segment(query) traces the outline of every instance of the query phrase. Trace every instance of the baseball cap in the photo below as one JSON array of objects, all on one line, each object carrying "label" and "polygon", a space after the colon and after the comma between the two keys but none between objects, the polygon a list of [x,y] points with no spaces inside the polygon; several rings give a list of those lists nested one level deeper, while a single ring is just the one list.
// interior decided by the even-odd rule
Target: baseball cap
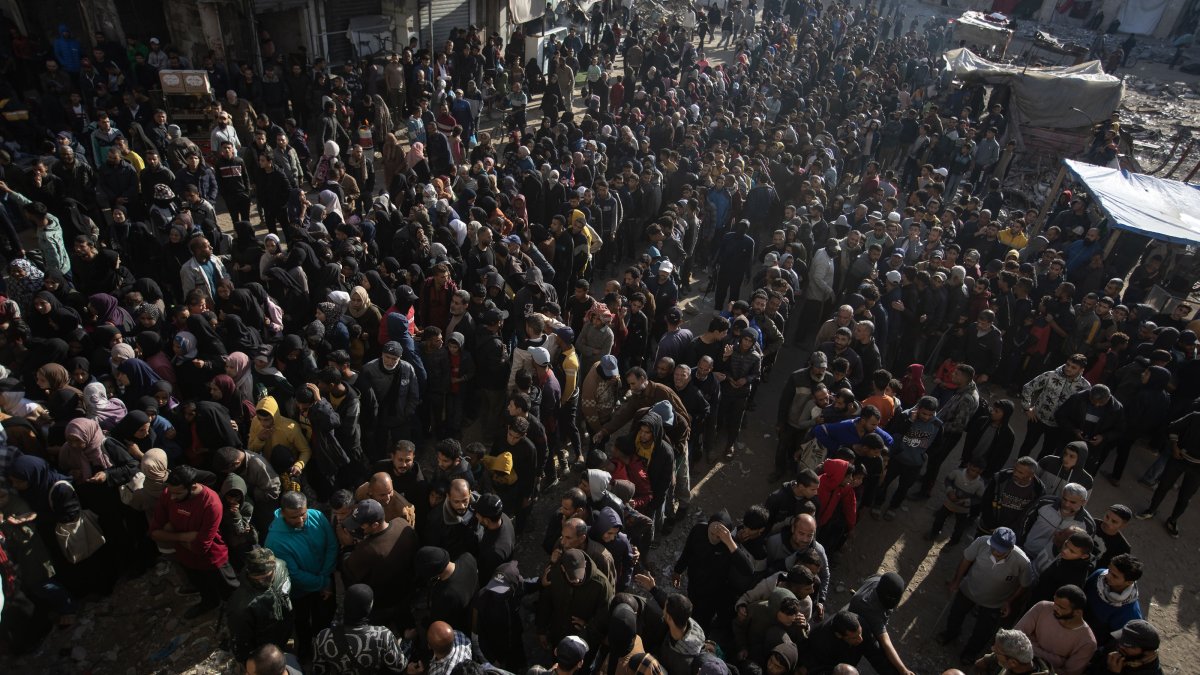
[{"label": "baseball cap", "polygon": [[674,271],[674,264],[667,260],[660,263],[658,268],[658,272],[665,272],[669,274]]},{"label": "baseball cap", "polygon": [[997,552],[1006,553],[1010,552],[1016,545],[1016,535],[1012,529],[1005,527],[999,527],[993,532],[988,541],[990,547]]},{"label": "baseball cap", "polygon": [[568,344],[573,344],[576,336],[574,330],[568,326],[562,326],[555,330],[554,334],[559,338]]},{"label": "baseball cap", "polygon": [[510,234],[503,238],[503,243],[508,244],[512,244],[521,245],[522,241],[520,236],[515,234]]},{"label": "baseball cap", "polygon": [[1112,636],[1122,645],[1138,648],[1148,651],[1156,651],[1160,645],[1160,635],[1156,628],[1147,621],[1138,619],[1129,621],[1122,629],[1112,632]]},{"label": "baseball cap", "polygon": [[571,670],[579,666],[585,657],[589,649],[588,644],[581,638],[577,636],[571,635],[562,639],[555,648],[554,654],[557,664],[566,670]]},{"label": "baseball cap", "polygon": [[893,256],[897,256],[903,258],[905,255],[905,250],[902,248],[895,248],[891,254]]},{"label": "baseball cap", "polygon": [[152,37],[151,39],[150,37],[149,43],[154,44],[160,44],[160,40],[156,37]]},{"label": "baseball cap", "polygon": [[674,323],[682,320],[682,313],[677,307],[673,307],[667,311],[665,316],[667,321]]},{"label": "baseball cap", "polygon": [[571,549],[564,552],[560,560],[563,570],[569,581],[573,581],[577,583],[583,582],[586,576],[586,561],[584,553],[577,549]]},{"label": "baseball cap", "polygon": [[935,169],[934,173],[944,178],[948,176],[948,169],[944,167],[940,167]]},{"label": "baseball cap", "polygon": [[499,518],[503,510],[503,503],[501,499],[497,494],[487,493],[480,496],[475,505],[475,511],[480,515],[491,519],[495,519]]},{"label": "baseball cap", "polygon": [[892,223],[900,223],[902,219],[901,215],[898,212],[890,211],[887,216],[888,221]]},{"label": "baseball cap", "polygon": [[619,372],[617,357],[610,355],[605,355],[600,360],[600,368],[601,374],[608,378],[611,378],[617,376]]},{"label": "baseball cap", "polygon": [[871,220],[881,220],[883,217],[882,213],[878,211],[873,211],[868,214],[868,218]]},{"label": "baseball cap", "polygon": [[367,498],[358,502],[353,511],[343,522],[343,528],[350,533],[364,525],[377,523],[383,521],[385,517],[384,510],[382,506],[377,500]]},{"label": "baseball cap", "polygon": [[508,318],[508,312],[497,308],[490,308],[481,313],[481,321],[483,325],[488,325],[503,321]]},{"label": "baseball cap", "polygon": [[896,270],[891,270],[886,273],[885,277],[886,281],[893,283],[900,283],[902,279],[902,276],[900,272]]},{"label": "baseball cap", "polygon": [[531,347],[529,352],[535,364],[544,366],[550,364],[550,354],[544,347]]},{"label": "baseball cap", "polygon": [[396,357],[402,356],[402,347],[398,341],[389,341],[382,347],[382,353],[385,354]]}]

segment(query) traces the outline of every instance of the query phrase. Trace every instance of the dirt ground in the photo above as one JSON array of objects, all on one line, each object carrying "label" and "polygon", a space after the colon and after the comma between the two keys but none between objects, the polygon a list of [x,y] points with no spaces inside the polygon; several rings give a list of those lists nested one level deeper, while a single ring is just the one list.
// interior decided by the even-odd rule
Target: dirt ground
[{"label": "dirt ground", "polygon": [[[122,584],[111,598],[85,606],[76,627],[50,635],[35,653],[12,661],[6,672],[54,675],[118,673],[126,675],[165,674],[203,675],[238,672],[229,653],[219,649],[212,613],[199,623],[183,620],[182,613],[194,600],[177,596],[175,576],[150,574]],[[896,571],[909,581],[907,594],[891,619],[890,631],[908,667],[921,675],[941,673],[943,669],[956,666],[957,647],[943,648],[930,638],[943,628],[943,613],[951,597],[946,587],[959,561],[962,545],[949,550],[943,541],[932,545],[922,539],[941,496],[936,492],[928,502],[907,502],[896,520],[887,524],[864,516],[833,572],[829,609],[845,606],[860,580],[882,571]],[[1200,672],[1200,587],[1190,582],[1200,518],[1195,508],[1180,520],[1181,540],[1170,539],[1160,521],[1133,521],[1125,530],[1135,553],[1145,561],[1147,571],[1140,584],[1142,610],[1163,635],[1162,662],[1168,675]],[[700,464],[692,470],[694,522],[724,507],[736,518],[776,487],[764,480],[772,466],[775,444],[774,420],[777,398],[788,373],[804,364],[808,352],[788,347],[779,357],[772,379],[757,396],[758,411],[749,414],[741,439],[745,445],[732,463]],[[1192,87],[1198,78],[1167,70],[1163,64],[1144,61],[1130,71],[1124,108],[1164,136],[1171,134],[1175,124],[1200,121],[1200,107]],[[1133,481],[1154,459],[1153,451],[1138,447],[1131,458],[1127,479],[1119,489],[1100,478],[1090,500],[1093,514],[1102,514],[1107,504],[1122,503],[1137,511],[1149,503],[1150,491]],[[539,541],[550,513],[557,507],[557,492],[573,485],[573,479],[562,482],[538,505],[532,526],[518,543],[517,554],[524,576],[536,575],[545,561]],[[646,555],[653,568],[667,570],[678,555],[690,525],[681,524]],[[713,312],[712,301],[693,296],[684,300],[692,330],[702,330]],[[908,21],[915,16],[945,15],[944,8],[909,1],[904,9]],[[1019,412],[1015,421],[1019,437],[1023,436],[1025,421]],[[720,62],[729,52],[709,52],[709,59]],[[1166,107],[1167,113],[1139,112],[1152,106]],[[1173,494],[1159,512],[1165,516],[1174,500]],[[670,573],[661,573],[658,583],[667,585]],[[222,226],[231,229],[227,214],[220,215]],[[430,464],[433,457],[427,452],[421,463]],[[1002,392],[989,391],[990,398],[1002,397]],[[1154,83],[1154,91],[1138,91]],[[692,286],[703,289],[705,278]],[[863,672],[872,672],[864,661]]]}]

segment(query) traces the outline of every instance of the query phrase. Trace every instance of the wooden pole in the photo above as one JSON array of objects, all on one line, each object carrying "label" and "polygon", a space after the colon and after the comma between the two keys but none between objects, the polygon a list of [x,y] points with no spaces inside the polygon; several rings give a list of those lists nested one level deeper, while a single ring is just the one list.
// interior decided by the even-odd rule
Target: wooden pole
[{"label": "wooden pole", "polygon": [[1067,172],[1065,164],[1063,164],[1040,210],[1036,221],[1033,225],[1028,236],[1030,240],[1037,236],[1041,229],[1052,203],[1056,202]]},{"label": "wooden pole", "polygon": [[1108,240],[1105,245],[1103,254],[1104,258],[1108,258],[1123,230],[1113,228]]}]

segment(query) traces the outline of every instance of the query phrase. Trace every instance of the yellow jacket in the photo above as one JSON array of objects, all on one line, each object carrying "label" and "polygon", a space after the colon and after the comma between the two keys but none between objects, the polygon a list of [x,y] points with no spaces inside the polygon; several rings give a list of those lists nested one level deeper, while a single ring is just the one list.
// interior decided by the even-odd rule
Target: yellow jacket
[{"label": "yellow jacket", "polygon": [[578,357],[574,348],[568,345],[567,349],[562,354],[562,369],[564,377],[564,381],[560,383],[561,387],[561,401],[569,401],[577,389],[578,383],[578,374],[580,366]]},{"label": "yellow jacket", "polygon": [[311,457],[311,449],[297,422],[280,414],[278,402],[271,396],[266,396],[256,405],[256,411],[270,413],[275,421],[268,435],[258,415],[252,420],[249,436],[248,449],[261,454],[269,460],[271,450],[277,446],[288,447],[296,458],[294,467],[302,470]]}]

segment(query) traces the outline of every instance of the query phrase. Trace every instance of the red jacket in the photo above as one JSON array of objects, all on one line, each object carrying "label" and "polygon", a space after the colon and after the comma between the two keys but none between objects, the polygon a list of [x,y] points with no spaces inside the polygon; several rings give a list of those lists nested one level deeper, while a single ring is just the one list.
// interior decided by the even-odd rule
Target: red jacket
[{"label": "red jacket", "polygon": [[848,531],[856,525],[857,508],[855,492],[846,479],[851,466],[846,460],[836,459],[826,459],[823,465],[818,487],[818,502],[820,506],[817,516],[818,526],[823,526],[831,519],[837,508],[841,507]]},{"label": "red jacket", "polygon": [[629,502],[630,506],[636,510],[640,510],[653,500],[654,496],[652,487],[645,464],[640,457],[635,457],[627,463],[615,458],[611,459],[612,467],[612,479],[617,480],[626,480],[634,484],[634,494]]},{"label": "red jacket", "polygon": [[176,560],[184,567],[197,570],[206,570],[219,568],[228,562],[228,550],[218,531],[223,512],[222,502],[216,492],[205,486],[201,486],[201,492],[181,502],[174,501],[166,489],[160,494],[150,525],[150,531],[162,529],[169,523],[175,533],[198,532],[197,537],[190,544],[174,543]]}]

